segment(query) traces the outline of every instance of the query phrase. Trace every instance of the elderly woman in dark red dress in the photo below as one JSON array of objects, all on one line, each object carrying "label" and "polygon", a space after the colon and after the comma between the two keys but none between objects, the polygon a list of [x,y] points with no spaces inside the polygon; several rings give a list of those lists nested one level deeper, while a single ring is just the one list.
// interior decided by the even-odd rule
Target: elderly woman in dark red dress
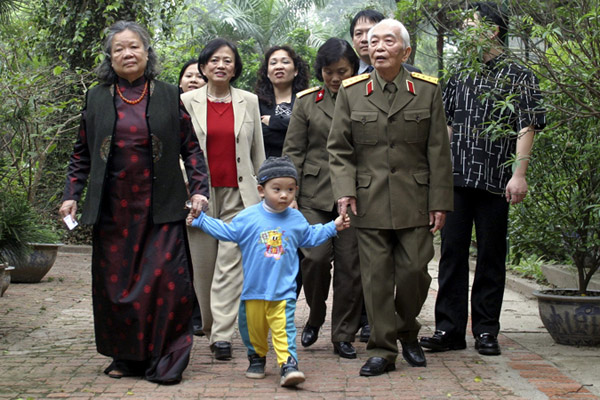
[{"label": "elderly woman in dark red dress", "polygon": [[92,281],[94,319],[97,350],[114,360],[104,372],[112,377],[139,376],[153,382],[167,384],[178,383],[188,363],[192,346],[192,282],[190,274],[189,253],[184,221],[187,213],[184,206],[188,196],[179,165],[180,154],[184,161],[189,181],[192,212],[196,214],[207,205],[208,185],[204,157],[195,137],[189,117],[180,107],[178,88],[154,79],[157,73],[156,57],[150,45],[150,37],[144,28],[134,22],[120,21],[110,27],[104,49],[107,56],[97,72],[102,83],[88,92],[80,130],[70,161],[62,204],[59,213],[64,217],[70,214],[74,219],[85,184],[89,181],[81,222],[93,225]]}]

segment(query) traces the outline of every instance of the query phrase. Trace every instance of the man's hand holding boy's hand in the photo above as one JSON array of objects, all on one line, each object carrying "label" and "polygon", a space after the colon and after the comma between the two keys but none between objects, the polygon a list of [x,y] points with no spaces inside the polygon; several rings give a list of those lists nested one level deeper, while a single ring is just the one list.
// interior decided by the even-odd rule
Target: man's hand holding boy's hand
[{"label": "man's hand holding boy's hand", "polygon": [[343,214],[345,215],[340,215],[334,220],[336,228],[337,231],[341,231],[350,227],[350,218],[348,214]]}]

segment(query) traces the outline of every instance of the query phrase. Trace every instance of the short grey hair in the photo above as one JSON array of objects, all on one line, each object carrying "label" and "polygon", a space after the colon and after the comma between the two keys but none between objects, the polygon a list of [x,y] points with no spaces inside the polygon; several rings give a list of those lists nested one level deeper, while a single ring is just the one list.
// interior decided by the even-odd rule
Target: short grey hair
[{"label": "short grey hair", "polygon": [[116,22],[108,28],[106,38],[104,42],[103,52],[105,57],[101,63],[96,69],[98,77],[104,84],[111,84],[117,81],[118,77],[111,65],[111,61],[112,43],[115,35],[126,30],[136,33],[140,38],[144,48],[148,53],[148,59],[144,75],[148,80],[152,80],[158,75],[159,71],[158,59],[153,49],[150,44],[151,38],[147,30],[136,22],[132,21],[125,21],[121,20]]},{"label": "short grey hair", "polygon": [[[410,36],[407,30],[404,25],[400,22],[394,19],[388,18],[382,20],[376,24],[372,27],[370,29],[368,33],[368,38],[369,44],[372,37],[372,33],[374,29],[380,25],[387,25],[398,28],[400,31],[400,39],[402,39],[405,49],[410,47]],[[395,35],[392,31],[391,34]]]}]

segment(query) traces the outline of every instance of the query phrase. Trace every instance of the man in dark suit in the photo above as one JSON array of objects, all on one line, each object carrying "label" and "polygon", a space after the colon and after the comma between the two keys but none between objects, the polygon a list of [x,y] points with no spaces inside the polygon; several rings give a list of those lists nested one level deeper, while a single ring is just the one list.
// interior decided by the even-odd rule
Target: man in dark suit
[{"label": "man in dark suit", "polygon": [[433,234],[444,225],[446,211],[452,210],[452,177],[449,142],[440,89],[435,78],[407,71],[402,64],[411,53],[409,34],[401,23],[391,19],[385,19],[373,27],[369,34],[369,54],[375,68],[373,72],[345,80],[338,95],[328,145],[332,186],[340,214],[349,213],[356,228],[364,297],[372,333],[366,348],[370,357],[360,370],[362,376],[372,376],[393,370],[398,353],[397,338],[401,342],[403,356],[411,366],[426,366],[426,359],[417,339],[420,326],[416,319],[427,296],[431,279],[426,266],[433,256]]},{"label": "man in dark suit", "polygon": [[[368,73],[372,71],[373,69],[372,63],[369,57],[367,36],[370,29],[377,23],[385,18],[381,12],[369,9],[365,9],[358,12],[352,19],[350,27],[350,35],[352,39],[353,46],[359,57],[360,63],[358,74]],[[404,63],[404,67],[410,72],[421,72],[420,69],[412,65]]]}]

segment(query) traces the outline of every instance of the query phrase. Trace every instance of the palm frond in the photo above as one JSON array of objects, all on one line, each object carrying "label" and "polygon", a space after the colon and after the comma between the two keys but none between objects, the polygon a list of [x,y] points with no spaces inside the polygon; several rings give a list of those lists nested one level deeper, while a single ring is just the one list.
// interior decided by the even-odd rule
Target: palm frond
[{"label": "palm frond", "polygon": [[0,23],[7,23],[10,17],[13,12],[24,8],[26,2],[22,0],[0,0]]}]

